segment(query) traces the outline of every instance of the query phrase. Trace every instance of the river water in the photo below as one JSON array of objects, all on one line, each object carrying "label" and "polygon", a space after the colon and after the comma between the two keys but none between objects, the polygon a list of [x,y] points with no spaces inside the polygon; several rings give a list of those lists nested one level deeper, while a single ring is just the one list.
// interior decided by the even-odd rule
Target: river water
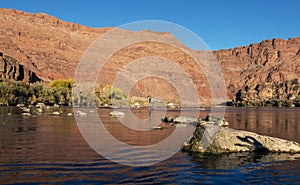
[{"label": "river water", "polygon": [[[20,110],[15,107],[0,107],[0,184],[122,184],[196,184],[200,183],[209,184],[292,184],[300,183],[300,159],[297,155],[281,154],[258,154],[246,153],[214,155],[193,154],[179,151],[169,158],[161,162],[144,166],[133,166],[123,165],[107,159],[93,150],[82,136],[74,117],[67,116],[68,112],[73,111],[69,108],[59,108],[63,113],[59,116],[50,116],[51,111],[35,116],[22,116]],[[232,128],[241,129],[300,142],[300,108],[241,108],[227,107],[225,117]],[[162,125],[167,129],[161,130],[154,130],[150,132],[134,132],[121,124],[117,119],[107,116],[111,109],[99,109],[98,113],[102,118],[111,134],[119,140],[134,145],[149,145],[155,143],[169,135],[175,129],[171,126]],[[132,111],[137,117],[147,119],[150,112],[146,109],[137,109]],[[168,111],[168,115],[177,115],[179,110],[173,109]],[[199,111],[193,108],[186,108],[185,111],[191,113]],[[201,109],[200,116],[204,116],[210,111]],[[128,155],[135,155],[133,151],[128,150]],[[159,110],[153,110],[154,115]]]}]

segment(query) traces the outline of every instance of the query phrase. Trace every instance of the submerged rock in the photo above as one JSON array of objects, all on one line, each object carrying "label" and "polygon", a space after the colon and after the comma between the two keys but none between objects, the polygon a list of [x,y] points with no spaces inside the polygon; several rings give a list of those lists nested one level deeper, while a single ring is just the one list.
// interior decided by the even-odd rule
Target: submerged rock
[{"label": "submerged rock", "polygon": [[115,111],[110,112],[109,115],[112,116],[118,117],[121,116],[125,116],[125,113],[124,112],[113,110]]},{"label": "submerged rock", "polygon": [[182,123],[189,124],[197,124],[198,122],[198,118],[190,117],[182,116],[178,116],[174,118],[173,117],[173,122],[175,123],[179,123],[184,124]]},{"label": "submerged rock", "polygon": [[31,116],[31,114],[27,112],[25,112],[21,114],[23,115],[21,116]]},{"label": "submerged rock", "polygon": [[165,123],[172,123],[174,118],[172,117],[167,117],[167,116],[161,119],[161,121]]},{"label": "submerged rock", "polygon": [[[79,116],[85,116],[89,115],[85,112],[81,111],[77,110],[79,111],[76,111],[76,115]],[[70,116],[72,115],[67,115]]]},{"label": "submerged rock", "polygon": [[230,124],[223,118],[219,118],[219,117],[215,115],[209,114],[205,119],[201,119],[193,117],[180,116],[172,117],[166,117],[162,119],[162,122],[169,123],[176,125],[181,124],[190,124],[196,126],[199,124],[205,125],[206,124],[213,124],[221,126],[227,126]]},{"label": "submerged rock", "polygon": [[209,114],[208,114],[206,118],[203,120],[201,120],[200,118],[199,123],[203,125],[204,124],[208,123],[209,124],[213,124],[221,126],[227,126],[230,124],[223,118],[221,118],[215,115]]},{"label": "submerged rock", "polygon": [[196,126],[198,122],[198,118],[192,117],[181,116],[177,116],[175,117],[165,117],[160,120],[163,122],[173,124],[191,124]]},{"label": "submerged rock", "polygon": [[52,111],[52,115],[57,115],[57,116],[61,114],[62,113],[58,111],[54,111],[53,113]]},{"label": "submerged rock", "polygon": [[165,128],[160,126],[159,126],[155,126],[150,129],[155,130],[163,130]]},{"label": "submerged rock", "polygon": [[166,107],[169,108],[175,108],[176,107],[174,103],[170,102],[168,103],[167,103]]},{"label": "submerged rock", "polygon": [[224,126],[226,122],[223,118],[214,118],[204,119],[199,122],[193,134],[186,140],[182,146],[182,150],[187,151],[205,153],[210,153],[217,154],[221,153],[244,152],[267,152],[290,153],[300,153],[300,147],[299,143],[278,138],[256,134],[257,133],[245,131],[232,129]]}]

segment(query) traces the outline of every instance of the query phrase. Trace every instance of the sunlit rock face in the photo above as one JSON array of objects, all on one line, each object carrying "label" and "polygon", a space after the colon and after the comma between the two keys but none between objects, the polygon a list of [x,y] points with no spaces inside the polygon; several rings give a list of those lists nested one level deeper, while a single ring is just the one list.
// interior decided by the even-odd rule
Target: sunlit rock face
[{"label": "sunlit rock face", "polygon": [[272,82],[254,85],[244,87],[244,88],[238,91],[234,104],[242,106],[270,106],[283,107],[281,106],[289,107],[300,106],[300,90],[299,79],[288,80],[290,81],[280,82]]}]

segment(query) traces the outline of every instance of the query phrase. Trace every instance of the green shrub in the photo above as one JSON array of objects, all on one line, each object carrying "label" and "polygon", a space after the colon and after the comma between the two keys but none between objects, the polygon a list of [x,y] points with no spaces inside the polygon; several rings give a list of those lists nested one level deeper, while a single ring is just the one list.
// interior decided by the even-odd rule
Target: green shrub
[{"label": "green shrub", "polygon": [[99,106],[106,105],[104,104],[111,105],[116,101],[124,100],[126,97],[125,93],[121,90],[123,89],[113,87],[112,85],[105,85],[102,89],[98,87],[99,88],[96,88],[95,96],[96,104]]},{"label": "green shrub", "polygon": [[75,94],[72,95],[72,89],[74,86],[74,79],[68,79],[66,80],[55,80],[47,84],[39,82],[29,84],[27,83],[9,80],[0,80],[0,105],[15,105],[19,104],[32,105],[39,103],[43,103],[47,105],[52,105],[56,104],[61,105],[72,105],[72,97],[75,105],[88,106],[94,105],[95,103],[100,106],[105,104],[110,105],[116,101],[120,101],[126,99],[126,96],[123,91],[119,88],[115,88],[110,85],[107,85],[102,88],[97,88],[93,98],[83,93]]}]

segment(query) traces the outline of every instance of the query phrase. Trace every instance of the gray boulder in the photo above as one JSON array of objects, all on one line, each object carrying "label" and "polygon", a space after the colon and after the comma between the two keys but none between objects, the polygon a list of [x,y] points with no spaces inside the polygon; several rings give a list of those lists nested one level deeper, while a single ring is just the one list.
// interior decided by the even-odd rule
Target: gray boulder
[{"label": "gray boulder", "polygon": [[176,125],[181,124],[190,124],[196,126],[199,124],[205,125],[209,124],[207,125],[225,126],[227,126],[230,124],[223,118],[221,118],[215,115],[209,114],[206,118],[202,119],[197,118],[193,117],[182,116],[170,117],[166,117],[162,119],[162,122],[169,123]]},{"label": "gray boulder", "polygon": [[109,115],[113,117],[121,117],[125,116],[125,113],[120,111],[115,110],[109,113]]},{"label": "gray boulder", "polygon": [[177,116],[175,117],[165,117],[161,119],[161,121],[169,124],[174,125],[177,127],[185,127],[189,124],[195,126],[198,124],[199,120],[198,118],[192,117],[181,116]]},{"label": "gray boulder", "polygon": [[221,118],[215,115],[209,114],[208,114],[206,118],[203,120],[198,121],[203,125],[204,124],[212,124],[220,126],[227,126],[230,124],[223,118]]},{"label": "gray boulder", "polygon": [[244,131],[232,129],[224,126],[226,123],[225,119],[214,117],[207,118],[200,120],[193,134],[184,142],[182,146],[182,150],[187,151],[193,152],[208,153],[218,154],[222,153],[243,152],[268,152],[291,153],[300,153],[300,147],[299,143],[278,138],[267,136],[257,134],[253,132]]},{"label": "gray boulder", "polygon": [[174,118],[173,117],[173,121],[174,123],[189,124],[194,124],[196,123],[197,125],[198,121],[198,118],[190,117],[182,116],[178,116]]}]

